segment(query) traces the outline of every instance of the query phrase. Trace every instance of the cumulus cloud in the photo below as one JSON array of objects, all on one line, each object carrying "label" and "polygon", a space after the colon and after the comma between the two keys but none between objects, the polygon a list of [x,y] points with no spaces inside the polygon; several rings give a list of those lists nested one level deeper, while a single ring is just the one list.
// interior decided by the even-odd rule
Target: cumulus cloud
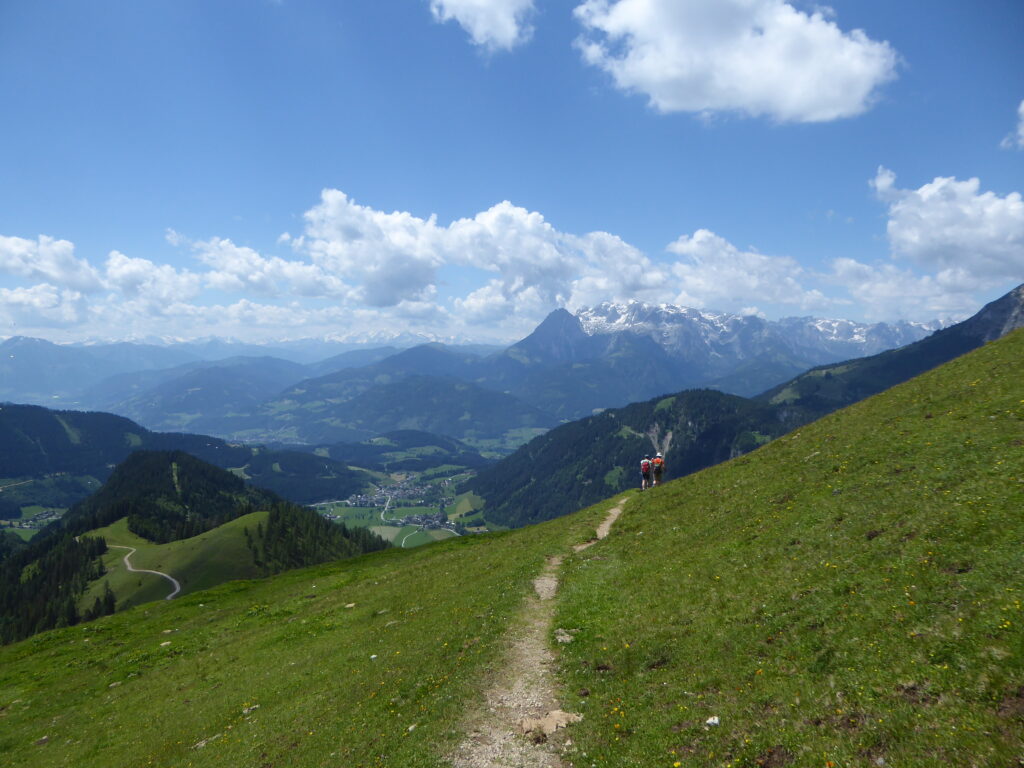
[{"label": "cumulus cloud", "polygon": [[596,232],[572,239],[583,256],[587,267],[573,282],[571,298],[567,305],[571,308],[595,305],[607,301],[634,299],[655,303],[670,300],[671,288],[666,285],[669,275],[664,267],[654,262],[638,249],[617,236],[604,232]]},{"label": "cumulus cloud", "polygon": [[315,264],[325,271],[354,286],[352,300],[378,307],[393,306],[404,300],[421,300],[428,295],[436,280],[436,272],[444,260],[439,245],[440,230],[434,217],[425,220],[404,212],[387,213],[354,203],[343,191],[329,189],[322,192],[320,204],[305,213],[306,233],[303,244]]},{"label": "cumulus cloud", "polygon": [[937,274],[918,274],[908,268],[901,268],[891,263],[865,264],[849,258],[840,258],[833,261],[833,282],[842,286],[860,306],[867,320],[891,320],[896,317],[915,319],[936,319],[944,321],[956,321],[967,317],[979,309],[976,292],[983,287],[964,270],[956,269],[943,270]]},{"label": "cumulus cloud", "polygon": [[859,115],[870,107],[880,86],[894,78],[899,56],[888,43],[871,40],[861,29],[844,33],[825,11],[802,12],[782,0],[586,0],[573,11],[586,30],[576,43],[586,62],[607,72],[620,89],[646,95],[653,107],[662,112],[706,112],[733,111],[788,122],[822,122]]},{"label": "cumulus cloud", "polygon": [[[572,280],[584,266],[582,256],[567,237],[552,226],[540,213],[528,211],[504,201],[470,219],[462,219],[453,223],[444,234],[444,248],[452,261],[496,273],[500,276],[472,294],[461,308],[477,317],[492,316],[500,306],[505,314],[523,313],[533,317],[541,308],[562,306],[568,300]],[[489,305],[488,310],[483,310],[482,302],[486,299]]]},{"label": "cumulus cloud", "polygon": [[207,241],[194,243],[193,247],[200,261],[212,269],[204,275],[205,282],[212,287],[229,292],[251,291],[270,296],[289,294],[311,297],[344,296],[349,292],[344,282],[315,265],[273,257],[265,257],[251,248],[235,245],[230,239],[212,238]]},{"label": "cumulus cloud", "polygon": [[936,270],[958,270],[975,282],[994,284],[1008,279],[1019,280],[1024,276],[1024,201],[1017,191],[1002,197],[990,191],[981,192],[978,178],[961,181],[948,177],[939,177],[915,190],[897,188],[895,173],[880,166],[872,185],[878,198],[888,205],[887,235],[894,256],[907,259],[923,267]]},{"label": "cumulus cloud", "polygon": [[474,44],[490,51],[509,50],[529,40],[533,30],[527,21],[535,11],[533,0],[431,0],[430,7],[435,19],[440,22],[457,21],[470,36]]},{"label": "cumulus cloud", "polygon": [[201,280],[198,275],[187,271],[179,271],[169,265],[158,265],[146,259],[129,257],[117,251],[112,251],[105,264],[105,286],[130,301],[139,301],[143,304],[159,308],[190,300],[197,296],[201,289]]},{"label": "cumulus cloud", "polygon": [[18,237],[0,236],[0,273],[4,272],[57,285],[84,292],[95,291],[103,286],[98,272],[86,261],[75,257],[73,244],[66,240],[59,240],[46,236],[39,236],[35,241]]},{"label": "cumulus cloud", "polygon": [[0,289],[0,322],[7,326],[16,327],[42,327],[65,328],[73,326],[82,320],[84,313],[83,295],[76,291],[59,288],[49,284],[40,284],[28,287],[19,287],[12,289]]},{"label": "cumulus cloud", "polygon": [[0,237],[0,269],[28,284],[0,290],[0,319],[17,328],[66,329],[66,336],[109,335],[114,328],[122,337],[227,335],[250,339],[374,336],[381,340],[400,333],[506,341],[526,334],[555,307],[573,310],[607,301],[639,300],[725,311],[756,313],[849,314],[849,304],[869,319],[961,318],[979,307],[980,297],[1024,276],[1024,205],[1018,192],[1003,196],[981,190],[980,181],[938,178],[918,189],[899,189],[893,172],[881,167],[871,183],[887,209],[890,252],[881,258],[837,259],[817,273],[789,257],[738,246],[706,228],[681,236],[653,258],[616,235],[601,231],[579,234],[563,231],[539,212],[504,201],[448,224],[403,211],[384,212],[356,202],[339,190],[323,190],[320,201],[304,214],[302,233],[278,240],[291,257],[265,255],[220,236],[197,242],[169,230],[167,240],[196,259],[190,269],[112,251],[97,268],[75,256],[72,243],[45,237],[34,240]]},{"label": "cumulus cloud", "polygon": [[1024,149],[1024,101],[1021,101],[1017,109],[1018,123],[1015,132],[1006,136],[1001,143],[1001,146],[1006,149]]},{"label": "cumulus cloud", "polygon": [[351,287],[352,300],[378,308],[421,306],[437,293],[441,267],[483,272],[483,282],[452,301],[453,314],[470,325],[511,320],[524,324],[535,323],[554,308],[622,298],[664,294],[661,278],[648,258],[616,236],[599,232],[580,236],[558,230],[541,214],[504,201],[471,217],[459,219],[444,227],[433,216],[424,219],[407,212],[384,213],[356,203],[339,190],[324,190],[319,204],[306,214],[306,233],[297,242],[324,271],[341,276]]},{"label": "cumulus cloud", "polygon": [[[679,288],[673,302],[685,306],[717,308],[741,306],[754,302],[797,307],[804,311],[824,308],[832,303],[819,289],[807,286],[804,282],[813,280],[814,276],[808,275],[796,260],[785,256],[771,256],[748,250],[744,251],[713,232],[702,228],[690,236],[684,235],[668,246],[667,250],[684,258],[670,266]],[[749,314],[756,310],[752,307],[745,307]]]}]

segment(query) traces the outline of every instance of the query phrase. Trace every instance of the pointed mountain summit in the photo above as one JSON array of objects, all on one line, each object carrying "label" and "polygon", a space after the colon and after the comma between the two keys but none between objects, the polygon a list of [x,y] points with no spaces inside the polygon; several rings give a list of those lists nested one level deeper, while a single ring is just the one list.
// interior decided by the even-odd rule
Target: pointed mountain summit
[{"label": "pointed mountain summit", "polygon": [[549,314],[531,334],[511,347],[506,353],[523,362],[531,364],[546,364],[572,362],[588,359],[596,352],[591,337],[585,332],[579,319],[565,309],[559,308]]}]

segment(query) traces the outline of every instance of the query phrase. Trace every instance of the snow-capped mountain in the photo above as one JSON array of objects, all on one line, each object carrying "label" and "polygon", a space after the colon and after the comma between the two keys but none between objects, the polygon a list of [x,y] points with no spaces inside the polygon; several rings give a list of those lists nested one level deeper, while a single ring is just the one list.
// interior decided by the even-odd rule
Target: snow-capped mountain
[{"label": "snow-capped mountain", "polygon": [[639,302],[605,303],[592,308],[581,308],[576,314],[584,331],[590,336],[626,332],[648,336],[672,355],[686,357],[702,349],[712,354],[715,349],[730,348],[739,358],[756,357],[763,352],[765,343],[778,344],[794,352],[818,351],[827,356],[851,357],[868,355],[917,341],[941,327],[938,323],[929,324],[902,322],[894,324],[880,323],[868,324],[848,320],[795,317],[772,321],[755,316],[712,312],[669,305],[650,305]]},{"label": "snow-capped mountain", "polygon": [[930,335],[940,325],[902,322],[896,324],[878,323],[871,324],[852,321],[806,317],[770,321],[756,316],[711,312],[691,308],[630,302],[604,304],[578,310],[575,315],[584,333],[591,337],[612,336],[625,333],[650,338],[673,360],[684,365],[704,385],[713,385],[738,394],[753,394],[774,378],[780,380],[810,367],[873,354],[908,344]]}]

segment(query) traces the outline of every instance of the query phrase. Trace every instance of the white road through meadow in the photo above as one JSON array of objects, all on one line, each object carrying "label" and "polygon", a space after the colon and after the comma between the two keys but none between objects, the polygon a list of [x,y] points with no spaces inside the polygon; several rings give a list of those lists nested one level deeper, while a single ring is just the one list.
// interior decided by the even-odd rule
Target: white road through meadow
[{"label": "white road through meadow", "polygon": [[123,561],[128,571],[136,573],[147,573],[160,576],[170,581],[173,586],[173,591],[164,599],[171,600],[181,591],[181,584],[173,577],[165,573],[157,571],[144,569],[137,569],[133,567],[129,559],[137,550],[131,547],[123,545],[108,545],[109,548],[119,548],[131,550],[124,556]]}]

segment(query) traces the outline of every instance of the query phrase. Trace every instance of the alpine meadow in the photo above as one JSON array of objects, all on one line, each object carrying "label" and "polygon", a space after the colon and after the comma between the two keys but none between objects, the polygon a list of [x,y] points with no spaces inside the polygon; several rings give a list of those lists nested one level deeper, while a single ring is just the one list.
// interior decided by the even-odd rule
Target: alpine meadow
[{"label": "alpine meadow", "polygon": [[554,521],[500,534],[463,538],[411,551],[389,551],[142,606],[80,626],[52,631],[0,649],[1,747],[10,764],[27,766],[446,765],[462,736],[458,725],[483,706],[481,692],[501,670],[511,637],[521,630],[521,606],[548,557],[563,555],[560,592],[547,640],[558,649],[556,674],[562,707],[583,717],[547,743],[570,765],[1010,765],[1024,756],[1024,622],[1021,611],[1024,582],[1024,452],[1023,331],[1018,330],[940,368],[805,427],[754,452],[643,494],[631,492],[609,538],[577,553],[615,499]]},{"label": "alpine meadow", "polygon": [[0,0],[0,520],[0,768],[1024,768],[1024,1],[740,0]]}]

